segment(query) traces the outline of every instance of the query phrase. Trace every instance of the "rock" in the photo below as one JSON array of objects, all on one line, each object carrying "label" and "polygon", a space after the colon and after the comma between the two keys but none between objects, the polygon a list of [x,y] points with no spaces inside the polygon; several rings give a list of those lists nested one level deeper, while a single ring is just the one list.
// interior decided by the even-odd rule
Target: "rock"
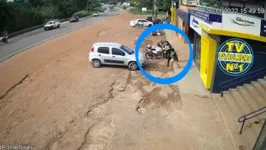
[{"label": "rock", "polygon": [[132,82],[132,84],[136,84],[137,82],[137,80],[136,80]]},{"label": "rock", "polygon": [[118,88],[119,93],[120,92],[122,92],[126,89],[125,88],[121,86],[121,87]]},{"label": "rock", "polygon": [[147,112],[147,109],[143,107],[142,108],[138,108],[137,111],[141,114],[143,114]]}]

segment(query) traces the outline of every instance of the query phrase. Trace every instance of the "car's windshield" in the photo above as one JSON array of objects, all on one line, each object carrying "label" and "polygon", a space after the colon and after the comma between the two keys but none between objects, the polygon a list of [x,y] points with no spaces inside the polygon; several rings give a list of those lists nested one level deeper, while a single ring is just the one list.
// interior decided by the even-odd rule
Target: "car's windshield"
[{"label": "car's windshield", "polygon": [[51,21],[46,24],[53,24],[53,21]]},{"label": "car's windshield", "polygon": [[127,47],[123,45],[121,47],[122,50],[131,55],[132,53],[133,55],[134,51]]}]

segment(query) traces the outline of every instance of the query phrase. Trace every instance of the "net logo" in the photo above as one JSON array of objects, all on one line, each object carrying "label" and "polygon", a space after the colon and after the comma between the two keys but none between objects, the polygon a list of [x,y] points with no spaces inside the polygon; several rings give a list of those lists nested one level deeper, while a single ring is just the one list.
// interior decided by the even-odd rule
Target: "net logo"
[{"label": "net logo", "polygon": [[242,26],[254,26],[255,24],[255,22],[243,19],[241,17],[237,17],[234,19],[231,18],[232,23]]},{"label": "net logo", "polygon": [[192,20],[192,26],[198,28],[198,26],[199,22],[194,18]]},{"label": "net logo", "polygon": [[244,74],[248,72],[251,67],[252,67],[254,59],[253,51],[251,47],[246,41],[239,39],[234,38],[226,41],[219,47],[218,54],[218,65],[221,70],[226,74],[232,76],[239,76]]}]

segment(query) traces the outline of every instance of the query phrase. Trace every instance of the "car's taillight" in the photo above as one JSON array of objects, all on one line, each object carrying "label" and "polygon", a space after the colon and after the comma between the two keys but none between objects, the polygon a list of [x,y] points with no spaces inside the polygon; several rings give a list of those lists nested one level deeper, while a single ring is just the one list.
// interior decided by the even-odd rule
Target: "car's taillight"
[{"label": "car's taillight", "polygon": [[94,47],[92,47],[91,50],[91,52],[94,52]]}]

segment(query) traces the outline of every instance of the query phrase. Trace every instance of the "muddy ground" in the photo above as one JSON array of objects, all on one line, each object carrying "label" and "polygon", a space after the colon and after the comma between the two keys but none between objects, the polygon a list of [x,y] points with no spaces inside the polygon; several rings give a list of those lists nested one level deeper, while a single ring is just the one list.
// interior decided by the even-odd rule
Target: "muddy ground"
[{"label": "muddy ground", "polygon": [[[0,69],[5,70],[6,74],[0,74],[1,83],[0,87],[2,93],[25,77],[26,78],[0,100],[0,144],[21,145],[29,145],[38,150],[133,150],[192,150],[199,149],[217,150],[219,149],[232,150],[232,145],[222,122],[221,118],[209,100],[200,97],[195,102],[196,96],[191,96],[185,100],[180,97],[178,86],[170,85],[160,85],[150,82],[138,71],[132,72],[123,67],[113,67],[107,66],[96,69],[92,67],[87,58],[92,44],[97,41],[116,42],[122,43],[132,48],[143,29],[136,29],[129,26],[128,21],[139,17],[123,11],[120,15],[112,17],[105,21],[99,22],[33,48],[14,57],[0,64]],[[147,62],[146,70],[154,76],[163,77],[171,76],[173,73],[171,69],[166,67],[166,60],[154,60]],[[149,37],[144,41],[143,46],[155,43],[165,37]]]}]

